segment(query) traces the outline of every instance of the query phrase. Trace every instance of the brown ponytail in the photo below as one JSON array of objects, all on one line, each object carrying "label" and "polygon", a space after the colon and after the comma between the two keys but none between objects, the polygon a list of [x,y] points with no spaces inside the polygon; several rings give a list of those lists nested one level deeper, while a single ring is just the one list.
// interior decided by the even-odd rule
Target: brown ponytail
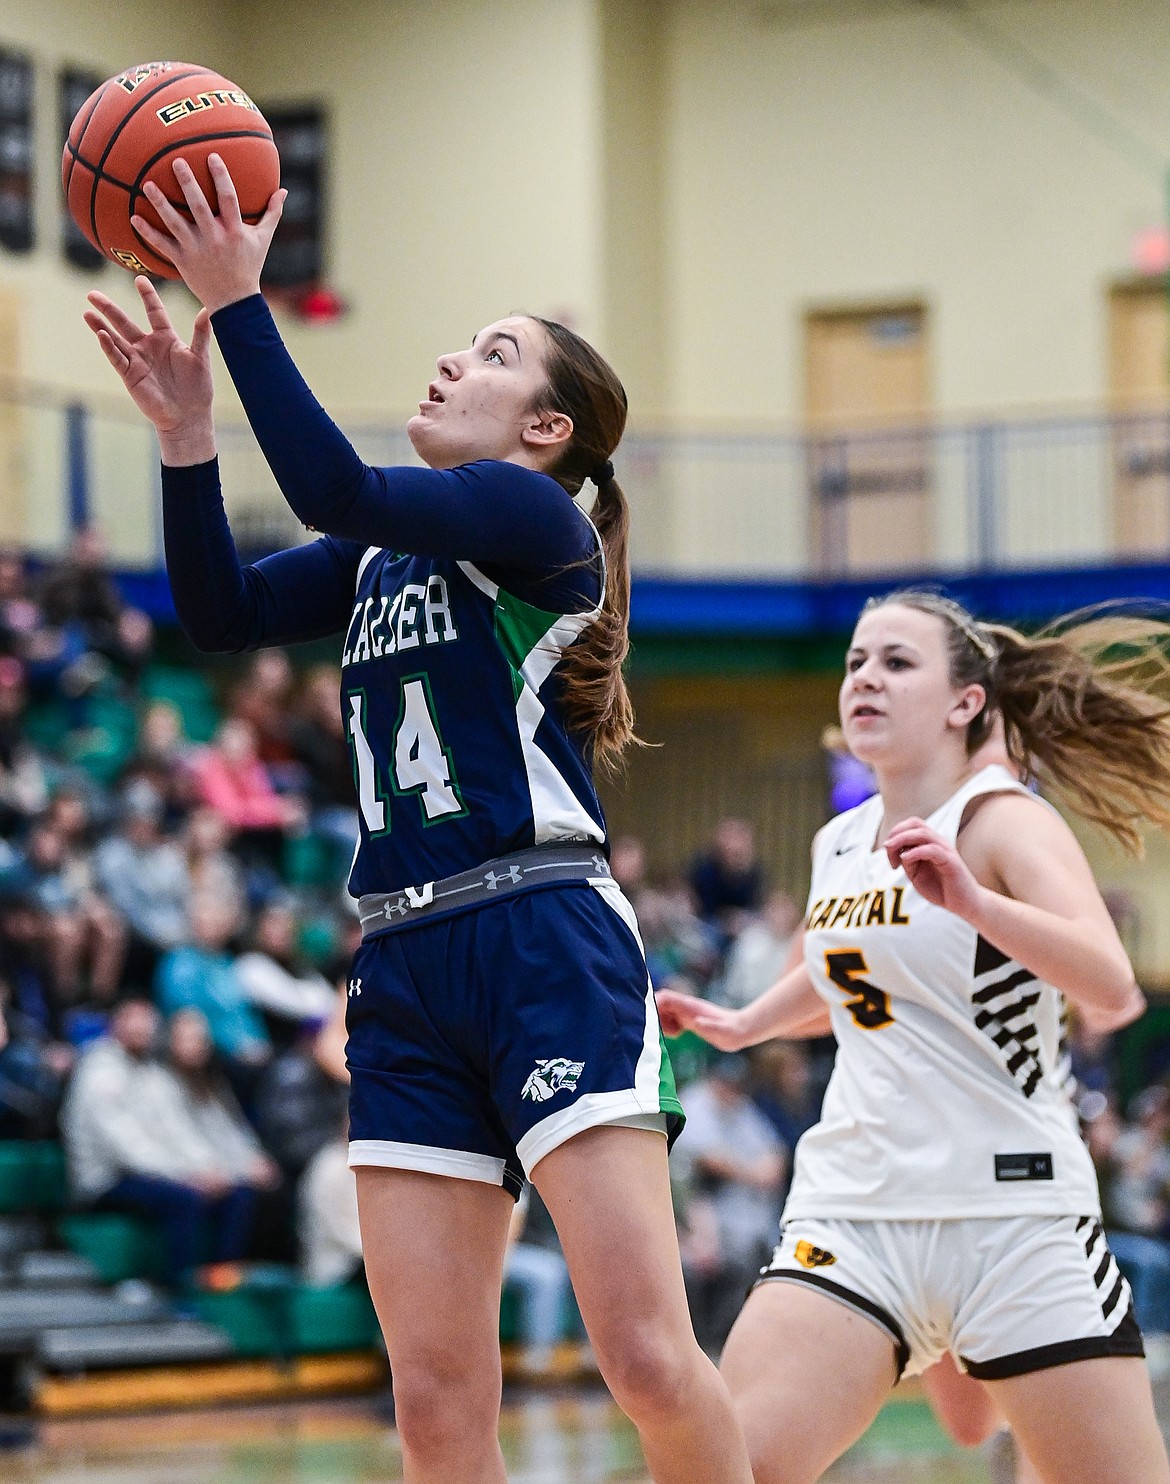
[{"label": "brown ponytail", "polygon": [[866,609],[892,602],[940,616],[947,628],[951,681],[955,686],[983,685],[988,703],[968,728],[967,749],[972,754],[987,737],[996,714],[1002,717],[1009,756],[1020,770],[1050,784],[1076,814],[1110,832],[1131,854],[1142,854],[1140,826],[1146,822],[1170,831],[1170,653],[1170,624],[1138,616],[1100,611],[1066,616],[1030,637],[1004,625],[980,624],[958,604],[929,591],[909,590],[870,601]]},{"label": "brown ponytail", "polygon": [[627,411],[626,393],[612,368],[587,342],[566,327],[550,320],[536,319],[550,340],[545,369],[549,378],[544,400],[573,419],[574,431],[564,455],[548,472],[574,497],[588,480],[600,481],[590,516],[599,533],[606,566],[605,589],[599,616],[566,651],[559,668],[563,711],[570,728],[589,734],[595,760],[605,767],[616,766],[625,747],[634,741],[634,713],[622,670],[629,648],[630,571],[629,566],[629,506],[608,462],[624,431]]}]

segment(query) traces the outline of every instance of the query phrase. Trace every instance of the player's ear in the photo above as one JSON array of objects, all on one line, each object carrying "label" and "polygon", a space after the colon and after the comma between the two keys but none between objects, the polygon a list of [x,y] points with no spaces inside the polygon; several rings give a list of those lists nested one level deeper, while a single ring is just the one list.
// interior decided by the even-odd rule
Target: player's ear
[{"label": "player's ear", "polygon": [[962,690],[948,717],[948,725],[959,729],[966,728],[980,713],[986,704],[986,692],[983,686],[973,683]]},{"label": "player's ear", "polygon": [[535,410],[522,433],[522,439],[527,446],[545,453],[555,453],[564,448],[572,437],[574,425],[571,417],[564,413],[545,408]]}]

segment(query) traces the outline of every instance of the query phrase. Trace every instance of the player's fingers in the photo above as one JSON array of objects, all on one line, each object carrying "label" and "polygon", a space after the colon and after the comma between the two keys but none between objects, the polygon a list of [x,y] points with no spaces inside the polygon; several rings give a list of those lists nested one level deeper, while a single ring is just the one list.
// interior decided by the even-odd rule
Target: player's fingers
[{"label": "player's fingers", "polygon": [[98,338],[104,351],[108,345],[112,347],[128,365],[133,347],[120,336],[104,321],[91,311],[84,313],[85,322]]},{"label": "player's fingers", "polygon": [[210,315],[206,308],[201,308],[195,318],[190,346],[191,351],[201,359],[207,360],[211,336]]},{"label": "player's fingers", "polygon": [[126,340],[132,342],[142,338],[145,332],[139,327],[130,315],[111,299],[100,291],[91,291],[87,296],[87,300],[94,308],[86,313],[95,312]]},{"label": "player's fingers", "polygon": [[205,231],[213,225],[215,216],[191,167],[182,157],[177,157],[173,163],[173,171],[192,214],[196,225],[200,230]]},{"label": "player's fingers", "polygon": [[271,239],[282,216],[284,205],[289,192],[283,188],[273,193],[270,198],[264,213],[257,225],[267,240]]},{"label": "player's fingers", "polygon": [[242,219],[237,192],[229,170],[221,156],[212,152],[208,157],[208,166],[217,195],[218,213],[225,227],[239,227],[242,223]]},{"label": "player's fingers", "polygon": [[186,241],[191,237],[192,224],[186,217],[154,182],[146,181],[143,187],[143,193],[150,202],[167,232],[177,241]]},{"label": "player's fingers", "polygon": [[135,286],[141,298],[148,321],[152,330],[173,332],[174,328],[163,302],[154,285],[143,275],[138,275],[135,280]]},{"label": "player's fingers", "polygon": [[138,235],[157,253],[173,263],[177,254],[181,255],[185,244],[176,237],[158,229],[137,214],[131,217],[131,224]]},{"label": "player's fingers", "polygon": [[99,345],[107,359],[120,376],[124,376],[129,369],[130,361],[129,354],[117,345],[107,329],[97,329],[96,333]]}]

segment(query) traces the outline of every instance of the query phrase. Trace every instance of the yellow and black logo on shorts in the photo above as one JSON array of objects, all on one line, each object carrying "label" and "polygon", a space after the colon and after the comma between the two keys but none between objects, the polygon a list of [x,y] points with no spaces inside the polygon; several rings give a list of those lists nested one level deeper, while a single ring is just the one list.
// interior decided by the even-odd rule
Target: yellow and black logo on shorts
[{"label": "yellow and black logo on shorts", "polygon": [[806,1269],[810,1269],[832,1265],[837,1260],[834,1254],[805,1240],[800,1240],[796,1245],[794,1254],[796,1261]]}]

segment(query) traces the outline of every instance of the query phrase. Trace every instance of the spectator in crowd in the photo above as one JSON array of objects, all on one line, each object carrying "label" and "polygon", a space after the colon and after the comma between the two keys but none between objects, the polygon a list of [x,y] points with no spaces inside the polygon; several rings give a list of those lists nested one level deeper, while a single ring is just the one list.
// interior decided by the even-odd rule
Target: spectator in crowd
[{"label": "spectator in crowd", "polygon": [[311,828],[336,844],[343,869],[348,869],[358,829],[351,752],[337,700],[341,677],[338,667],[320,664],[307,673],[291,723],[290,738],[305,777],[311,816]]},{"label": "spectator in crowd", "polygon": [[126,953],[126,930],[120,918],[92,888],[86,861],[69,850],[67,838],[48,816],[30,826],[21,857],[12,870],[21,889],[25,890],[41,910],[45,954],[50,988],[60,1006],[72,1006],[87,997],[82,974],[89,969],[88,994],[97,1002],[109,1005],[118,989]]},{"label": "spectator in crowd", "polygon": [[818,1083],[807,1044],[799,1041],[773,1040],[752,1049],[751,1060],[752,1068],[751,1093],[753,1102],[771,1125],[785,1148],[793,1153],[801,1136],[819,1120],[824,1082]]},{"label": "spectator in crowd", "polygon": [[272,1048],[261,1017],[252,1005],[228,948],[235,926],[232,915],[217,898],[194,897],[189,905],[191,941],[173,949],[160,961],[155,978],[155,999],[165,1015],[187,1007],[201,1011],[207,1022],[214,1047],[226,1061],[236,1089],[250,1091],[255,1081],[255,1072],[269,1060]]},{"label": "spectator in crowd", "polygon": [[255,1096],[255,1120],[262,1140],[289,1179],[297,1180],[318,1152],[344,1129],[347,1112],[347,1073],[345,1065],[344,992],[339,997],[340,1013],[336,1009],[324,1029],[306,1027],[298,1041],[275,1057],[260,1077]]},{"label": "spectator in crowd", "polygon": [[25,668],[21,661],[11,656],[0,656],[0,836],[19,834],[30,820],[40,814],[48,804],[50,792],[50,773],[45,760],[28,739],[25,730],[27,695]]},{"label": "spectator in crowd", "polygon": [[636,907],[651,979],[656,989],[679,983],[693,993],[703,993],[719,964],[718,934],[695,913],[691,892],[684,882],[676,881],[661,888],[647,887],[638,895]]},{"label": "spectator in crowd", "polygon": [[740,1008],[758,997],[780,977],[790,952],[795,933],[801,922],[801,911],[787,892],[777,889],[769,894],[760,913],[748,919],[730,945],[725,970],[719,986],[719,1000],[733,1008]]},{"label": "spectator in crowd", "polygon": [[700,1267],[685,1268],[697,1336],[706,1349],[720,1348],[742,1304],[744,1293],[771,1249],[780,1212],[780,1198],[790,1155],[773,1128],[748,1097],[750,1065],[745,1055],[720,1055],[703,1079],[687,1089],[687,1123],[676,1147],[685,1164],[690,1192],[689,1224],[693,1233],[706,1228],[709,1257]]},{"label": "spectator in crowd", "polygon": [[186,817],[197,802],[194,779],[191,769],[194,748],[184,735],[181,712],[170,701],[156,700],[146,706],[140,717],[135,750],[122,767],[121,780],[123,786],[135,779],[143,779],[153,787],[163,801],[165,822],[169,828],[175,827]]},{"label": "spectator in crowd", "polygon": [[[250,655],[243,675],[231,689],[228,700],[229,716],[249,723],[255,742],[255,755],[263,765],[269,780],[280,793],[303,788],[303,776],[292,739],[292,720],[291,709],[295,678],[287,652],[281,648],[261,649]],[[332,699],[333,710],[338,712],[336,687]]]},{"label": "spectator in crowd", "polygon": [[205,1171],[183,1137],[176,1142],[175,1127],[158,1123],[151,1056],[160,1029],[157,1011],[148,1002],[131,1000],[117,1007],[108,1032],[81,1056],[62,1109],[62,1127],[71,1182],[78,1201],[97,1210],[116,1210],[149,1217],[160,1222],[167,1250],[169,1279],[177,1284],[203,1260],[231,1260],[244,1254],[254,1197],[249,1185],[235,1185],[220,1173]]},{"label": "spectator in crowd", "polygon": [[272,1039],[279,1046],[289,1046],[305,1022],[317,1027],[333,1013],[335,991],[325,978],[302,962],[297,943],[298,921],[289,899],[278,897],[265,904],[257,915],[249,950],[236,961],[236,973],[250,1002],[263,1016]]},{"label": "spectator in crowd", "polygon": [[[349,1075],[345,1060],[345,992],[337,994],[329,1020],[302,1048],[302,1060],[295,1085],[303,1095],[310,1087],[319,1107],[316,1115],[304,1118],[297,1132],[301,1138],[311,1129],[317,1137],[317,1146],[302,1162],[303,1171],[297,1189],[297,1225],[303,1276],[313,1286],[329,1286],[346,1282],[357,1275],[363,1263],[355,1177],[348,1165],[347,1118],[344,1107]],[[281,1060],[293,1067],[288,1054]],[[279,1060],[270,1071],[276,1072]]]},{"label": "spectator in crowd", "polygon": [[97,888],[125,919],[129,929],[126,976],[131,984],[141,988],[150,984],[160,956],[186,940],[189,934],[188,907],[190,885],[185,858],[177,845],[162,834],[163,802],[156,790],[144,780],[135,780],[124,789],[120,800],[121,830],[101,842],[94,853],[94,875]]},{"label": "spectator in crowd", "polygon": [[637,836],[624,835],[616,838],[611,844],[610,863],[611,874],[626,896],[636,907],[640,896],[647,884],[648,869],[644,844]]},{"label": "spectator in crowd", "polygon": [[41,584],[40,603],[49,623],[61,628],[72,626],[80,631],[87,649],[110,660],[135,687],[152,648],[152,626],[146,614],[126,604],[108,570],[108,554],[102,534],[92,526],[75,531],[66,559],[49,570]]},{"label": "spectator in crowd", "polygon": [[207,806],[199,806],[187,818],[179,842],[185,853],[191,896],[217,900],[232,919],[234,933],[243,926],[247,913],[247,898],[244,874],[239,862],[229,849],[231,830],[223,816]]},{"label": "spectator in crowd", "polygon": [[764,889],[764,874],[758,858],[754,830],[750,822],[742,818],[727,816],[717,822],[708,850],[692,863],[690,882],[701,916],[718,927],[728,940],[736,934],[749,914],[760,909]]},{"label": "spectator in crowd", "polygon": [[300,797],[281,795],[275,789],[257,751],[255,730],[250,721],[231,716],[218,727],[213,743],[197,752],[192,766],[200,799],[222,816],[236,835],[236,847],[252,860],[262,860],[279,869],[285,834],[300,829],[305,823],[306,811]]},{"label": "spectator in crowd", "polygon": [[0,978],[0,1138],[50,1139],[56,1134],[58,1112],[65,1081],[74,1061],[73,1048],[51,1037],[43,1025],[14,1005],[11,987],[6,979]]},{"label": "spectator in crowd", "polygon": [[1124,1125],[1107,1108],[1089,1124],[1089,1146],[1101,1171],[1109,1246],[1131,1281],[1137,1320],[1144,1333],[1170,1333],[1170,1144],[1170,1089],[1161,1084],[1146,1089],[1133,1100],[1131,1121]]},{"label": "spectator in crowd", "polygon": [[830,814],[834,816],[862,803],[877,791],[877,783],[871,768],[853,756],[849,750],[840,726],[835,724],[824,728],[821,741],[828,772]]},{"label": "spectator in crowd", "polygon": [[44,617],[39,606],[30,594],[24,560],[19,552],[9,547],[0,547],[0,656],[12,657],[24,661],[28,659],[33,648],[35,636],[44,625]]}]

